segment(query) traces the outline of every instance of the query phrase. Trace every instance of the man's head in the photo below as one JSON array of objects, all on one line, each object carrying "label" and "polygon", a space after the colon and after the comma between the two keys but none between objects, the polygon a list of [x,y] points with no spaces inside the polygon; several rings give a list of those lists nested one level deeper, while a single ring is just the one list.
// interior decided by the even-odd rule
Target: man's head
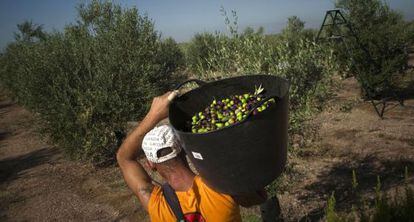
[{"label": "man's head", "polygon": [[157,169],[161,175],[165,169],[169,169],[172,167],[180,166],[182,162],[184,152],[181,152],[182,148],[178,136],[174,132],[171,126],[167,125],[164,125],[156,127],[146,134],[143,140],[142,144],[142,148],[147,158],[149,166],[153,169]]}]

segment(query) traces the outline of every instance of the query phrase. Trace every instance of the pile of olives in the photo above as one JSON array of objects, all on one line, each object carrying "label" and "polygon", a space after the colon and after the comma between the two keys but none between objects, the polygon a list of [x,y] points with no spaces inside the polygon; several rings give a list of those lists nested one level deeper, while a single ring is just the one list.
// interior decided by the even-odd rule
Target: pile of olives
[{"label": "pile of olives", "polygon": [[[204,133],[216,130],[243,121],[247,116],[247,115],[254,107],[258,102],[264,99],[264,97],[261,93],[265,89],[261,88],[255,90],[255,93],[248,93],[241,95],[234,95],[229,98],[218,100],[214,99],[208,107],[192,116],[191,123],[191,129],[192,133]],[[275,103],[275,99],[273,98],[265,102],[260,106],[253,110],[252,114],[255,115],[267,109],[271,104]]]}]

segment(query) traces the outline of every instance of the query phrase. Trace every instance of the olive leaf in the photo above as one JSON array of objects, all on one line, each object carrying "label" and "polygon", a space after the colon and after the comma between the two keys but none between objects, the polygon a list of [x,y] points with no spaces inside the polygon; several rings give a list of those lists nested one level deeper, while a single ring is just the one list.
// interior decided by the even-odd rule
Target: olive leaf
[{"label": "olive leaf", "polygon": [[257,86],[255,86],[255,90],[254,95],[258,95],[262,93],[264,91],[264,87],[263,89],[262,84],[260,84],[260,85],[257,89]]}]

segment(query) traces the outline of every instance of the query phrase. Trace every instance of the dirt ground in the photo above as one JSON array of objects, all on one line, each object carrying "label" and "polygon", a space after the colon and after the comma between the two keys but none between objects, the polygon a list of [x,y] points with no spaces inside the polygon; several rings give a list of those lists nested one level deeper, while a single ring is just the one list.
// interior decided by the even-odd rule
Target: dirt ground
[{"label": "dirt ground", "polygon": [[74,162],[65,159],[58,149],[42,141],[33,129],[34,120],[29,112],[2,96],[0,102],[0,221],[146,221],[146,214],[137,201],[126,188],[117,167],[113,167],[102,169],[95,169],[92,165]]},{"label": "dirt ground", "polygon": [[[405,166],[409,169],[409,181],[413,183],[414,161],[414,99],[405,100],[405,106],[399,106],[397,102],[391,102],[387,107],[384,120],[380,120],[369,102],[361,101],[357,84],[354,79],[348,79],[340,82],[338,91],[325,110],[307,124],[315,131],[317,136],[305,142],[299,135],[294,141],[289,159],[288,173],[281,187],[279,197],[284,217],[288,221],[316,221],[321,219],[329,195],[335,190],[338,209],[350,209],[350,205],[355,200],[351,194],[352,169],[356,171],[359,185],[358,190],[368,194],[373,194],[377,176],[380,176],[384,190],[391,190],[403,183]],[[89,164],[74,162],[65,159],[58,149],[41,140],[35,131],[35,121],[30,113],[5,97],[0,95],[0,221],[148,221],[146,214],[130,191],[125,186],[117,167],[95,168]],[[258,208],[243,209],[243,215],[258,214]]]},{"label": "dirt ground", "polygon": [[352,171],[354,170],[357,176],[358,184],[357,191],[364,194],[368,199],[373,197],[375,186],[379,175],[384,192],[393,191],[397,188],[401,188],[404,182],[404,172],[406,166],[409,173],[408,181],[413,185],[414,159],[414,99],[406,99],[403,107],[396,101],[390,101],[386,106],[386,111],[382,120],[378,117],[371,103],[360,99],[358,83],[352,78],[341,81],[339,90],[329,103],[326,109],[308,124],[317,131],[317,137],[309,141],[296,140],[293,149],[296,154],[290,158],[292,171],[296,177],[290,177],[283,193],[279,196],[285,217],[292,221],[313,221],[318,220],[323,216],[327,198],[334,191],[338,210],[351,210],[351,204],[359,199],[352,195]]}]

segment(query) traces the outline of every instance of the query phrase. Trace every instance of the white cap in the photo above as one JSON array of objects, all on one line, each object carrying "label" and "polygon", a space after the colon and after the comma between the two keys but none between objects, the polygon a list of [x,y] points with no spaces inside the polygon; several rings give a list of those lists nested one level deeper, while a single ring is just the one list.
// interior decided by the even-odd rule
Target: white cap
[{"label": "white cap", "polygon": [[[161,163],[174,158],[179,154],[181,150],[181,146],[178,137],[174,132],[171,126],[167,125],[161,125],[163,126],[156,127],[146,134],[143,140],[142,144],[142,148],[148,160],[154,163]],[[157,157],[157,152],[162,149],[169,147],[172,149],[172,152],[168,154],[161,157]]]}]

